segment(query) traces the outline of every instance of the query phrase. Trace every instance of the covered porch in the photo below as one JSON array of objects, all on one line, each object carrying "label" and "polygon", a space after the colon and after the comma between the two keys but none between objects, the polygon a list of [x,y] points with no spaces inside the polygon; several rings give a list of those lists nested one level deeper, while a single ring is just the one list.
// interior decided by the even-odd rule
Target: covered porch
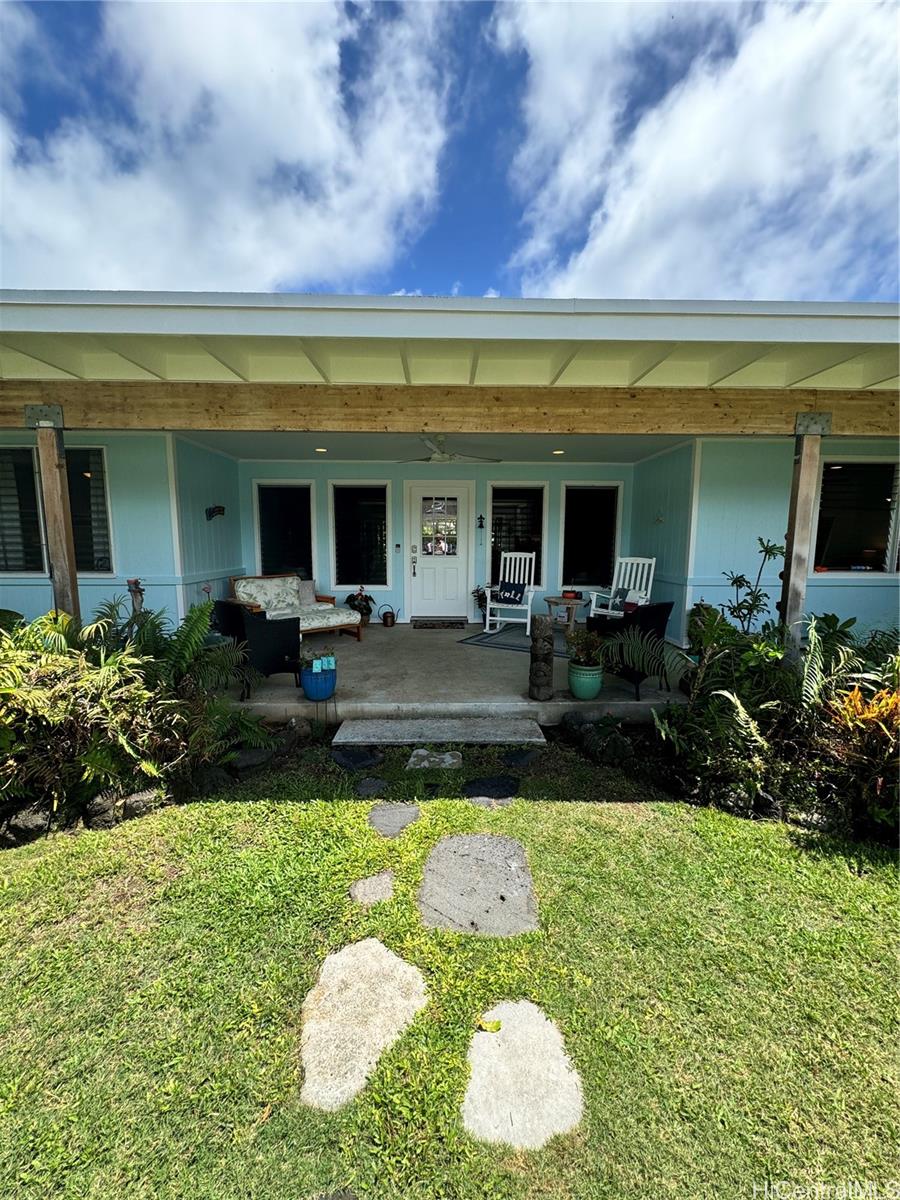
[{"label": "covered porch", "polygon": [[600,698],[589,704],[575,701],[568,691],[565,659],[554,659],[554,698],[541,703],[528,698],[529,657],[526,653],[466,643],[483,628],[474,622],[458,629],[417,629],[409,625],[386,628],[379,623],[368,626],[360,643],[344,638],[338,643],[321,633],[306,639],[311,648],[335,647],[337,654],[338,684],[334,700],[317,706],[306,699],[290,673],[274,674],[255,688],[245,706],[257,714],[278,721],[317,716],[330,722],[356,718],[477,717],[530,718],[544,725],[557,725],[566,712],[577,706],[599,716],[608,714],[630,723],[649,723],[652,709],[685,699],[678,691],[660,690],[651,679],[642,684],[638,700],[632,685],[607,675]]},{"label": "covered porch", "polygon": [[[759,537],[787,546],[784,563],[772,566],[761,582],[796,635],[808,611],[858,617],[863,626],[893,625],[897,610],[897,307],[892,305],[756,304],[5,292],[0,300],[0,459],[2,491],[0,606],[33,616],[53,606],[89,619],[96,605],[140,578],[149,605],[177,618],[200,599],[227,597],[233,576],[300,572],[340,604],[360,586],[404,625],[419,615],[477,621],[476,588],[494,579],[503,550],[529,550],[536,555],[534,612],[562,588],[608,587],[617,557],[632,554],[655,559],[653,599],[673,606],[665,636],[684,645],[692,605],[728,600],[727,571],[755,575]],[[372,627],[358,649],[341,639],[348,676],[368,703],[407,703],[405,677],[427,632]],[[453,665],[444,684],[451,704],[489,702],[485,687],[465,686],[466,670],[495,674],[497,702],[522,703],[518,656],[457,645],[455,639],[420,669],[420,686],[442,656]],[[436,543],[441,542],[444,585],[433,587]]]}]

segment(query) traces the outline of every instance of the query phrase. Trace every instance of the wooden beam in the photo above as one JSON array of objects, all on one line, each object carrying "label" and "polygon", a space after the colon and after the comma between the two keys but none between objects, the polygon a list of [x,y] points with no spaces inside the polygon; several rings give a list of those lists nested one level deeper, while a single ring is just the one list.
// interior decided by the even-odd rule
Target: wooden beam
[{"label": "wooden beam", "polygon": [[21,428],[23,405],[53,403],[64,406],[67,429],[409,432],[600,434],[791,435],[797,411],[831,412],[834,435],[896,436],[898,425],[897,391],[672,388],[641,387],[353,385],[220,382],[34,380],[0,380],[0,428]]},{"label": "wooden beam", "polygon": [[803,631],[800,623],[806,611],[806,589],[813,543],[816,499],[821,468],[821,436],[817,434],[796,436],[792,485],[790,499],[782,595],[779,609],[788,631],[789,640],[795,648],[799,647]]},{"label": "wooden beam", "polygon": [[80,611],[73,531],[64,445],[61,429],[48,426],[37,426],[36,434],[44,519],[55,608],[69,614],[80,622]]}]

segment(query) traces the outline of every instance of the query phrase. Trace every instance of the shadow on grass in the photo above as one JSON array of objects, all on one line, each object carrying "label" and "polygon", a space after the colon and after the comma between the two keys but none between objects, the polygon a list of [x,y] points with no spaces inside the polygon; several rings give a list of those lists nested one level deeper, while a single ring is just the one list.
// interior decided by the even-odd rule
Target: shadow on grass
[{"label": "shadow on grass", "polygon": [[843,860],[851,873],[860,876],[895,867],[897,860],[897,854],[894,848],[871,841],[855,841],[823,832],[796,826],[788,826],[790,839],[793,845],[804,852],[816,857]]}]

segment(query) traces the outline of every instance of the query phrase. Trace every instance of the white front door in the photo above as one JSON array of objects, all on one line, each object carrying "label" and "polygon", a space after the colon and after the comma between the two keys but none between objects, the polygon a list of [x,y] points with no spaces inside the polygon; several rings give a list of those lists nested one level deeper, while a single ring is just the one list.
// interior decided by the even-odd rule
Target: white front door
[{"label": "white front door", "polygon": [[410,593],[409,612],[410,617],[468,617],[470,606],[468,569],[470,528],[468,487],[448,483],[418,484],[410,486],[407,525]]}]

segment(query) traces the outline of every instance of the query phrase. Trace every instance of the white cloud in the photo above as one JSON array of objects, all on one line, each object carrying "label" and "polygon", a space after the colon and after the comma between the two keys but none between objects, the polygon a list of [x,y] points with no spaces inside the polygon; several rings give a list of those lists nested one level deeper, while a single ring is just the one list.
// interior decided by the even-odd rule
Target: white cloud
[{"label": "white cloud", "polygon": [[[523,112],[527,134],[515,161],[513,179],[526,200],[526,234],[513,260],[528,293],[568,296],[815,298],[889,295],[897,291],[897,11],[891,3],[785,5],[770,3],[758,9],[728,4],[504,6],[494,29],[501,50],[525,49],[529,65]],[[636,122],[629,120],[636,97],[654,87],[646,64],[674,66],[678,81],[661,99],[654,95]],[[687,46],[694,61],[678,61]]]},{"label": "white cloud", "polygon": [[489,287],[483,294],[483,298],[500,298],[500,292],[493,287]]},{"label": "white cloud", "polygon": [[[439,158],[445,139],[445,86],[438,54],[446,19],[439,6],[410,4],[392,19],[375,19],[371,7],[347,11],[341,4],[113,4],[105,6],[96,69],[117,93],[117,117],[110,122],[108,103],[65,121],[43,142],[28,139],[14,102],[0,120],[3,286],[43,287],[231,289],[347,285],[388,265],[429,216],[437,195]],[[46,55],[37,24],[15,5],[2,5],[17,14],[15,44],[6,43],[11,68],[27,52]],[[362,64],[349,87],[341,72],[342,53],[357,54]]]}]

